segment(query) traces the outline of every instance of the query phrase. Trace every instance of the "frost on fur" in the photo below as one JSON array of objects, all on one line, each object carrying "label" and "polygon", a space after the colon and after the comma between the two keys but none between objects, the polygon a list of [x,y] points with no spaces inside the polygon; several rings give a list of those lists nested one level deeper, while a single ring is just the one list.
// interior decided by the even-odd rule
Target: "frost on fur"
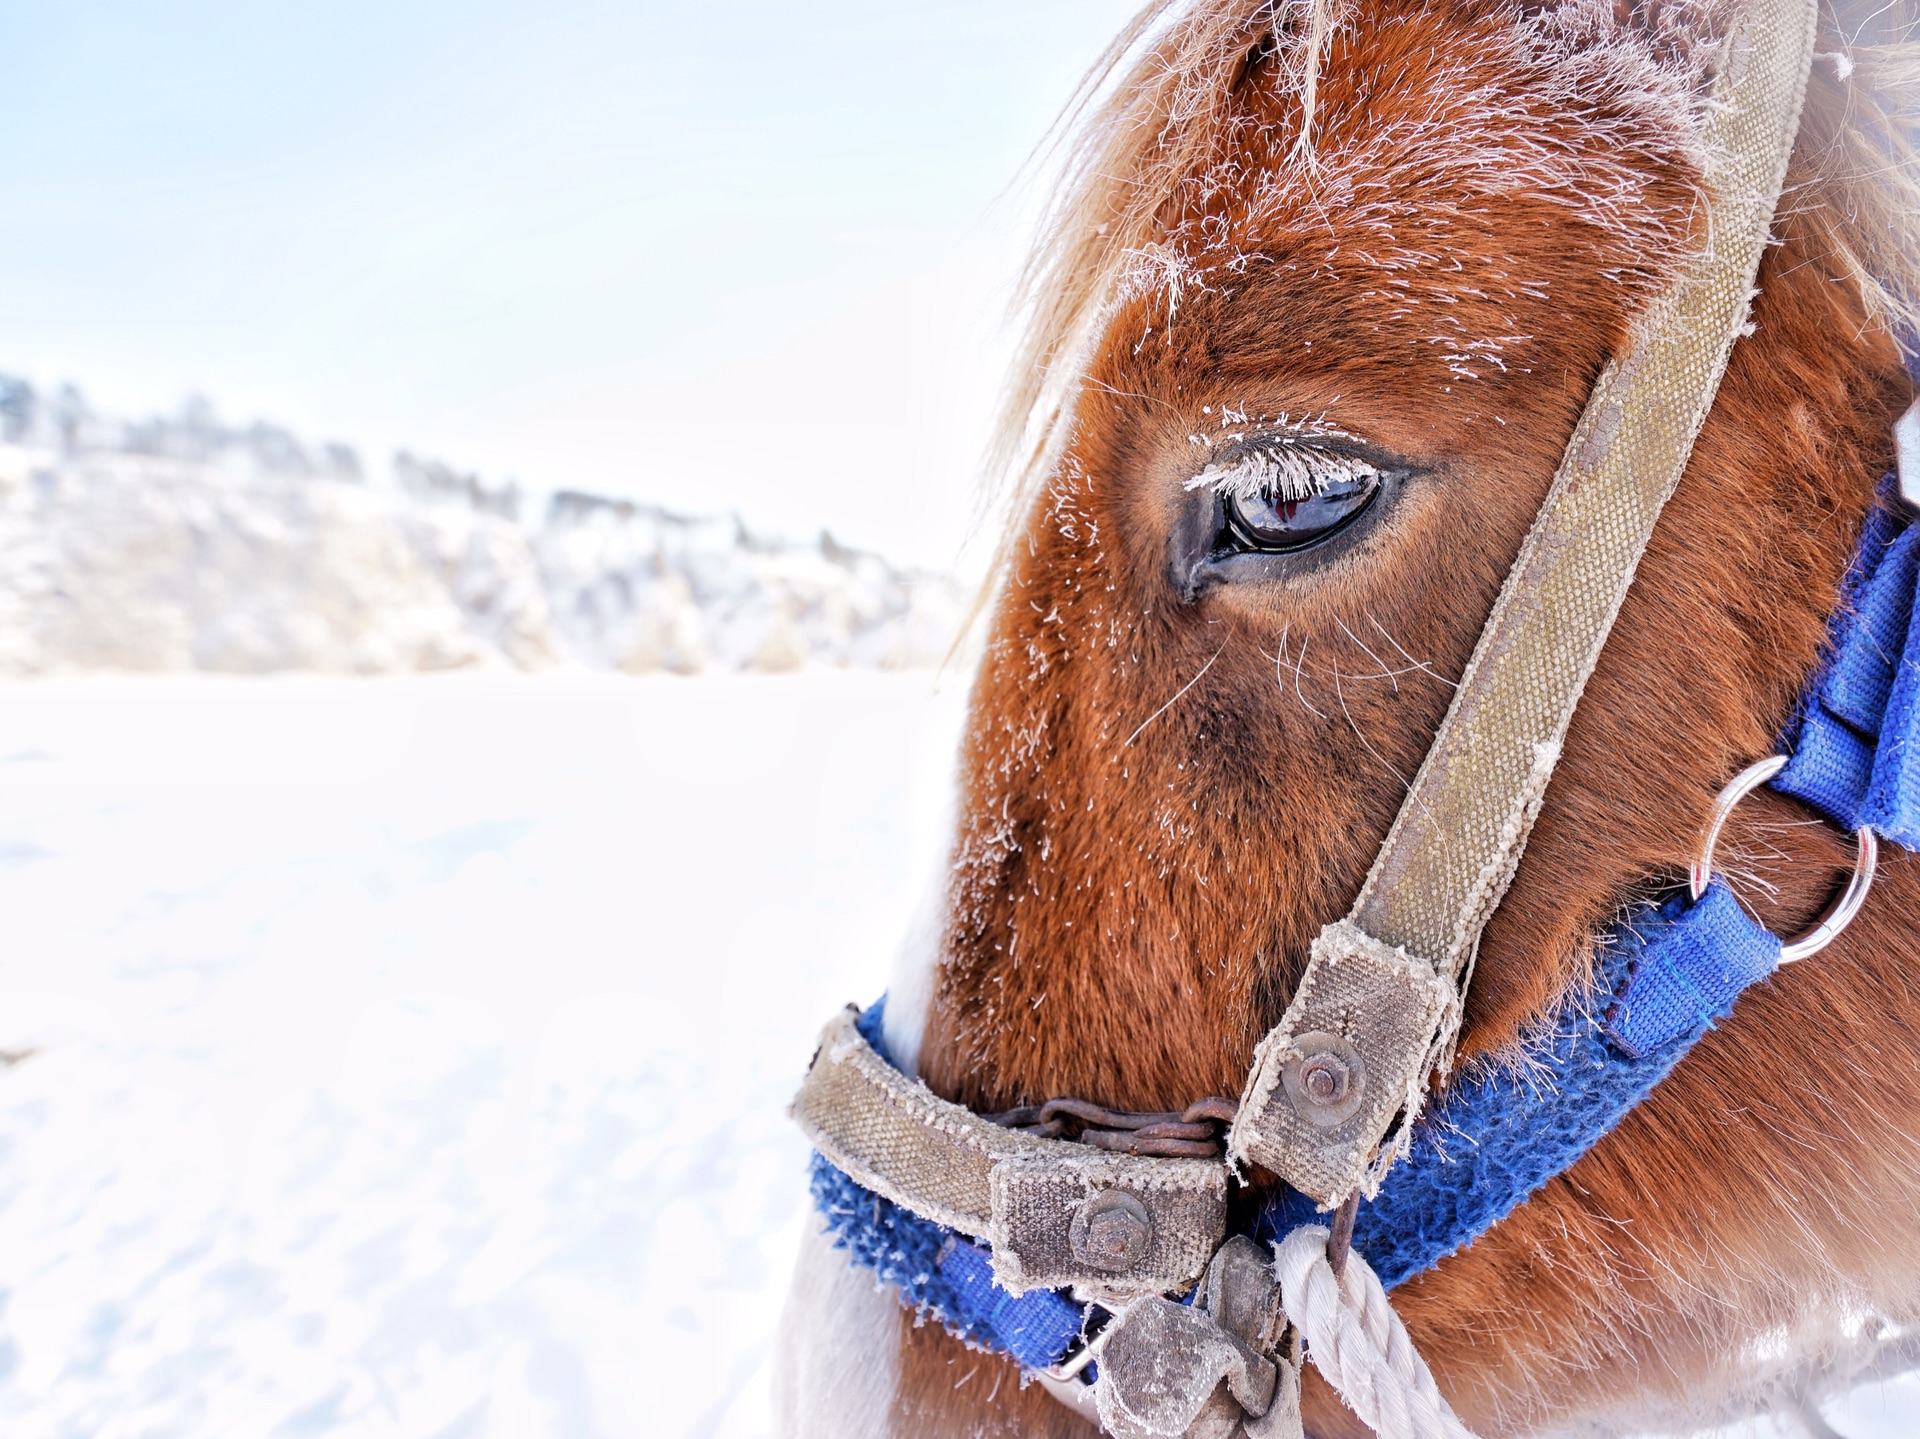
[{"label": "frost on fur", "polygon": [[1380,478],[1380,469],[1362,458],[1307,444],[1287,443],[1242,454],[1225,463],[1212,463],[1184,484],[1188,491],[1207,487],[1221,494],[1246,499],[1262,497],[1284,501],[1305,500],[1324,493],[1337,485],[1366,483]]}]

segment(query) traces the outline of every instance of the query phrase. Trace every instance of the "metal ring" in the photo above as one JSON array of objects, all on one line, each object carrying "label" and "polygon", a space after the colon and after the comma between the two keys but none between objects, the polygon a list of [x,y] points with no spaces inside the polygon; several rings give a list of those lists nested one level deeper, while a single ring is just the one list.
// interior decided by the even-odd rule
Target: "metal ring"
[{"label": "metal ring", "polygon": [[[1798,938],[1783,943],[1780,963],[1784,964],[1807,958],[1828,946],[1847,928],[1864,904],[1875,877],[1878,858],[1878,840],[1872,828],[1863,826],[1856,831],[1857,856],[1847,887],[1816,923]],[[1689,869],[1690,892],[1696,901],[1704,895],[1712,877],[1712,865],[1717,844],[1728,817],[1743,798],[1781,772],[1789,762],[1787,756],[1775,755],[1751,765],[1728,783],[1716,800],[1712,821],[1706,832],[1700,853]]]},{"label": "metal ring", "polygon": [[1083,1340],[1080,1348],[1053,1365],[1036,1370],[1036,1374],[1062,1384],[1078,1379],[1081,1383],[1085,1383],[1083,1371],[1099,1357],[1107,1342],[1117,1330],[1110,1318],[1103,1322],[1097,1331]]}]

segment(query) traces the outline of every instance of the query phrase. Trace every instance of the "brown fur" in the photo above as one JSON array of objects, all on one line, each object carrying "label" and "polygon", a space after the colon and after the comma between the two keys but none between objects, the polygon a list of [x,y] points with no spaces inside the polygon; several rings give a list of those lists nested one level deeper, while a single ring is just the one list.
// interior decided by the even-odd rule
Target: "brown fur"
[{"label": "brown fur", "polygon": [[[1141,282],[1111,306],[1074,409],[1070,444],[1020,530],[972,702],[948,935],[921,1063],[936,1090],[985,1111],[1065,1093],[1138,1110],[1239,1093],[1256,1039],[1281,1015],[1313,933],[1348,909],[1423,754],[1598,372],[1696,224],[1692,162],[1665,113],[1604,90],[1570,98],[1502,49],[1515,12],[1489,3],[1358,0],[1320,72],[1314,174],[1289,166],[1299,109],[1286,85],[1239,84],[1222,144],[1157,213],[1157,263],[1178,285]],[[1398,1290],[1396,1303],[1461,1416],[1490,1437],[1580,1421],[1681,1423],[1760,1374],[1762,1340],[1805,1357],[1836,1344],[1845,1313],[1913,1317],[1920,1306],[1920,1074],[1910,1037],[1920,1025],[1920,865],[1893,851],[1867,913],[1839,945],[1754,991],[1613,1136],[1466,1251]],[[1628,902],[1675,881],[1719,787],[1772,743],[1811,666],[1908,384],[1813,199],[1783,206],[1754,318],[1587,692],[1514,887],[1487,932],[1468,1003],[1465,1056],[1510,1061],[1533,1026],[1586,981],[1593,937]],[[1167,576],[1168,526],[1200,433],[1222,434],[1232,412],[1320,415],[1423,466],[1386,525],[1321,572],[1180,599]],[[1085,1433],[1053,1402],[930,1328],[903,1333],[900,1433],[933,1436]],[[1768,796],[1743,807],[1724,862],[1764,921],[1790,933],[1818,908],[1849,853],[1844,838],[1790,802]],[[1818,70],[1796,170],[1839,129],[1845,98]],[[1308,1403],[1320,1439],[1344,1435],[1352,1419],[1317,1385]],[[1556,165],[1502,185],[1545,136]]]},{"label": "brown fur", "polygon": [[1018,1365],[1007,1357],[966,1350],[935,1325],[917,1326],[911,1315],[902,1314],[901,1374],[896,1393],[896,1433],[916,1439],[1082,1439],[1098,1433],[1036,1384],[1022,1389]]}]

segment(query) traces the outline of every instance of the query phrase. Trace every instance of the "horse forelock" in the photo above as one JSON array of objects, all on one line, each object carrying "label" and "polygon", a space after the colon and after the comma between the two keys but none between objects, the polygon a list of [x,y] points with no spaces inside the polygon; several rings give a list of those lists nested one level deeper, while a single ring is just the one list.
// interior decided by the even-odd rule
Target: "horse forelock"
[{"label": "horse forelock", "polygon": [[[1350,1],[1330,18],[1306,116],[1310,11],[1215,1],[1149,7],[1109,59],[1112,89],[1088,103],[1065,194],[1030,275],[1035,319],[1007,430],[1038,478],[1016,515],[966,739],[948,912],[919,1068],[940,1092],[987,1111],[1064,1094],[1152,1110],[1238,1089],[1255,1039],[1282,1011],[1313,932],[1345,911],[1392,819],[1600,368],[1699,228],[1700,104],[1733,14],[1730,6]],[[1715,790],[1773,740],[1811,668],[1906,385],[1888,329],[1911,315],[1904,276],[1920,272],[1913,153],[1898,129],[1920,67],[1902,29],[1871,35],[1831,14],[1753,320],[1582,703],[1515,886],[1485,934],[1463,1044],[1470,1062],[1525,1066],[1529,1034],[1557,1005],[1584,1002],[1595,933],[1683,868]],[[1896,1016],[1920,1025],[1915,868],[1890,862],[1874,907],[1830,955],[1753,994],[1613,1137],[1474,1245],[1395,1296],[1456,1406],[1489,1435],[1549,1422],[1653,1423],[1824,1354],[1920,1294],[1920,1221],[1890,1222],[1920,1172],[1920,1073],[1859,1054],[1856,1037]],[[1355,550],[1289,580],[1183,594],[1167,563],[1183,498],[1229,474],[1212,459],[1254,429],[1302,445],[1357,442],[1413,457],[1422,477]],[[1735,872],[1771,927],[1788,933],[1821,902],[1844,843],[1781,800],[1759,801],[1730,840]],[[943,1340],[920,1335],[904,1361],[917,1434],[1025,1431],[954,1399]]]}]

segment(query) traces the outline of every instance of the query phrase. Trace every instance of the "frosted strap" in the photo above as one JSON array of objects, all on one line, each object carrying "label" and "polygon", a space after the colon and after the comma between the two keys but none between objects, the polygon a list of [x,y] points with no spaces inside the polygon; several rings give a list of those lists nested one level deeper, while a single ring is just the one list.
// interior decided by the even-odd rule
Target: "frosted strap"
[{"label": "frosted strap", "polygon": [[994,1282],[1012,1294],[1079,1284],[1116,1296],[1160,1293],[1185,1287],[1203,1273],[1226,1231],[1226,1168],[1220,1161],[1124,1155],[1005,1129],[935,1095],[924,1084],[898,1071],[870,1046],[856,1026],[858,1011],[849,1008],[830,1021],[791,1112],[818,1152],[853,1181],[924,1218],[991,1244]]}]

